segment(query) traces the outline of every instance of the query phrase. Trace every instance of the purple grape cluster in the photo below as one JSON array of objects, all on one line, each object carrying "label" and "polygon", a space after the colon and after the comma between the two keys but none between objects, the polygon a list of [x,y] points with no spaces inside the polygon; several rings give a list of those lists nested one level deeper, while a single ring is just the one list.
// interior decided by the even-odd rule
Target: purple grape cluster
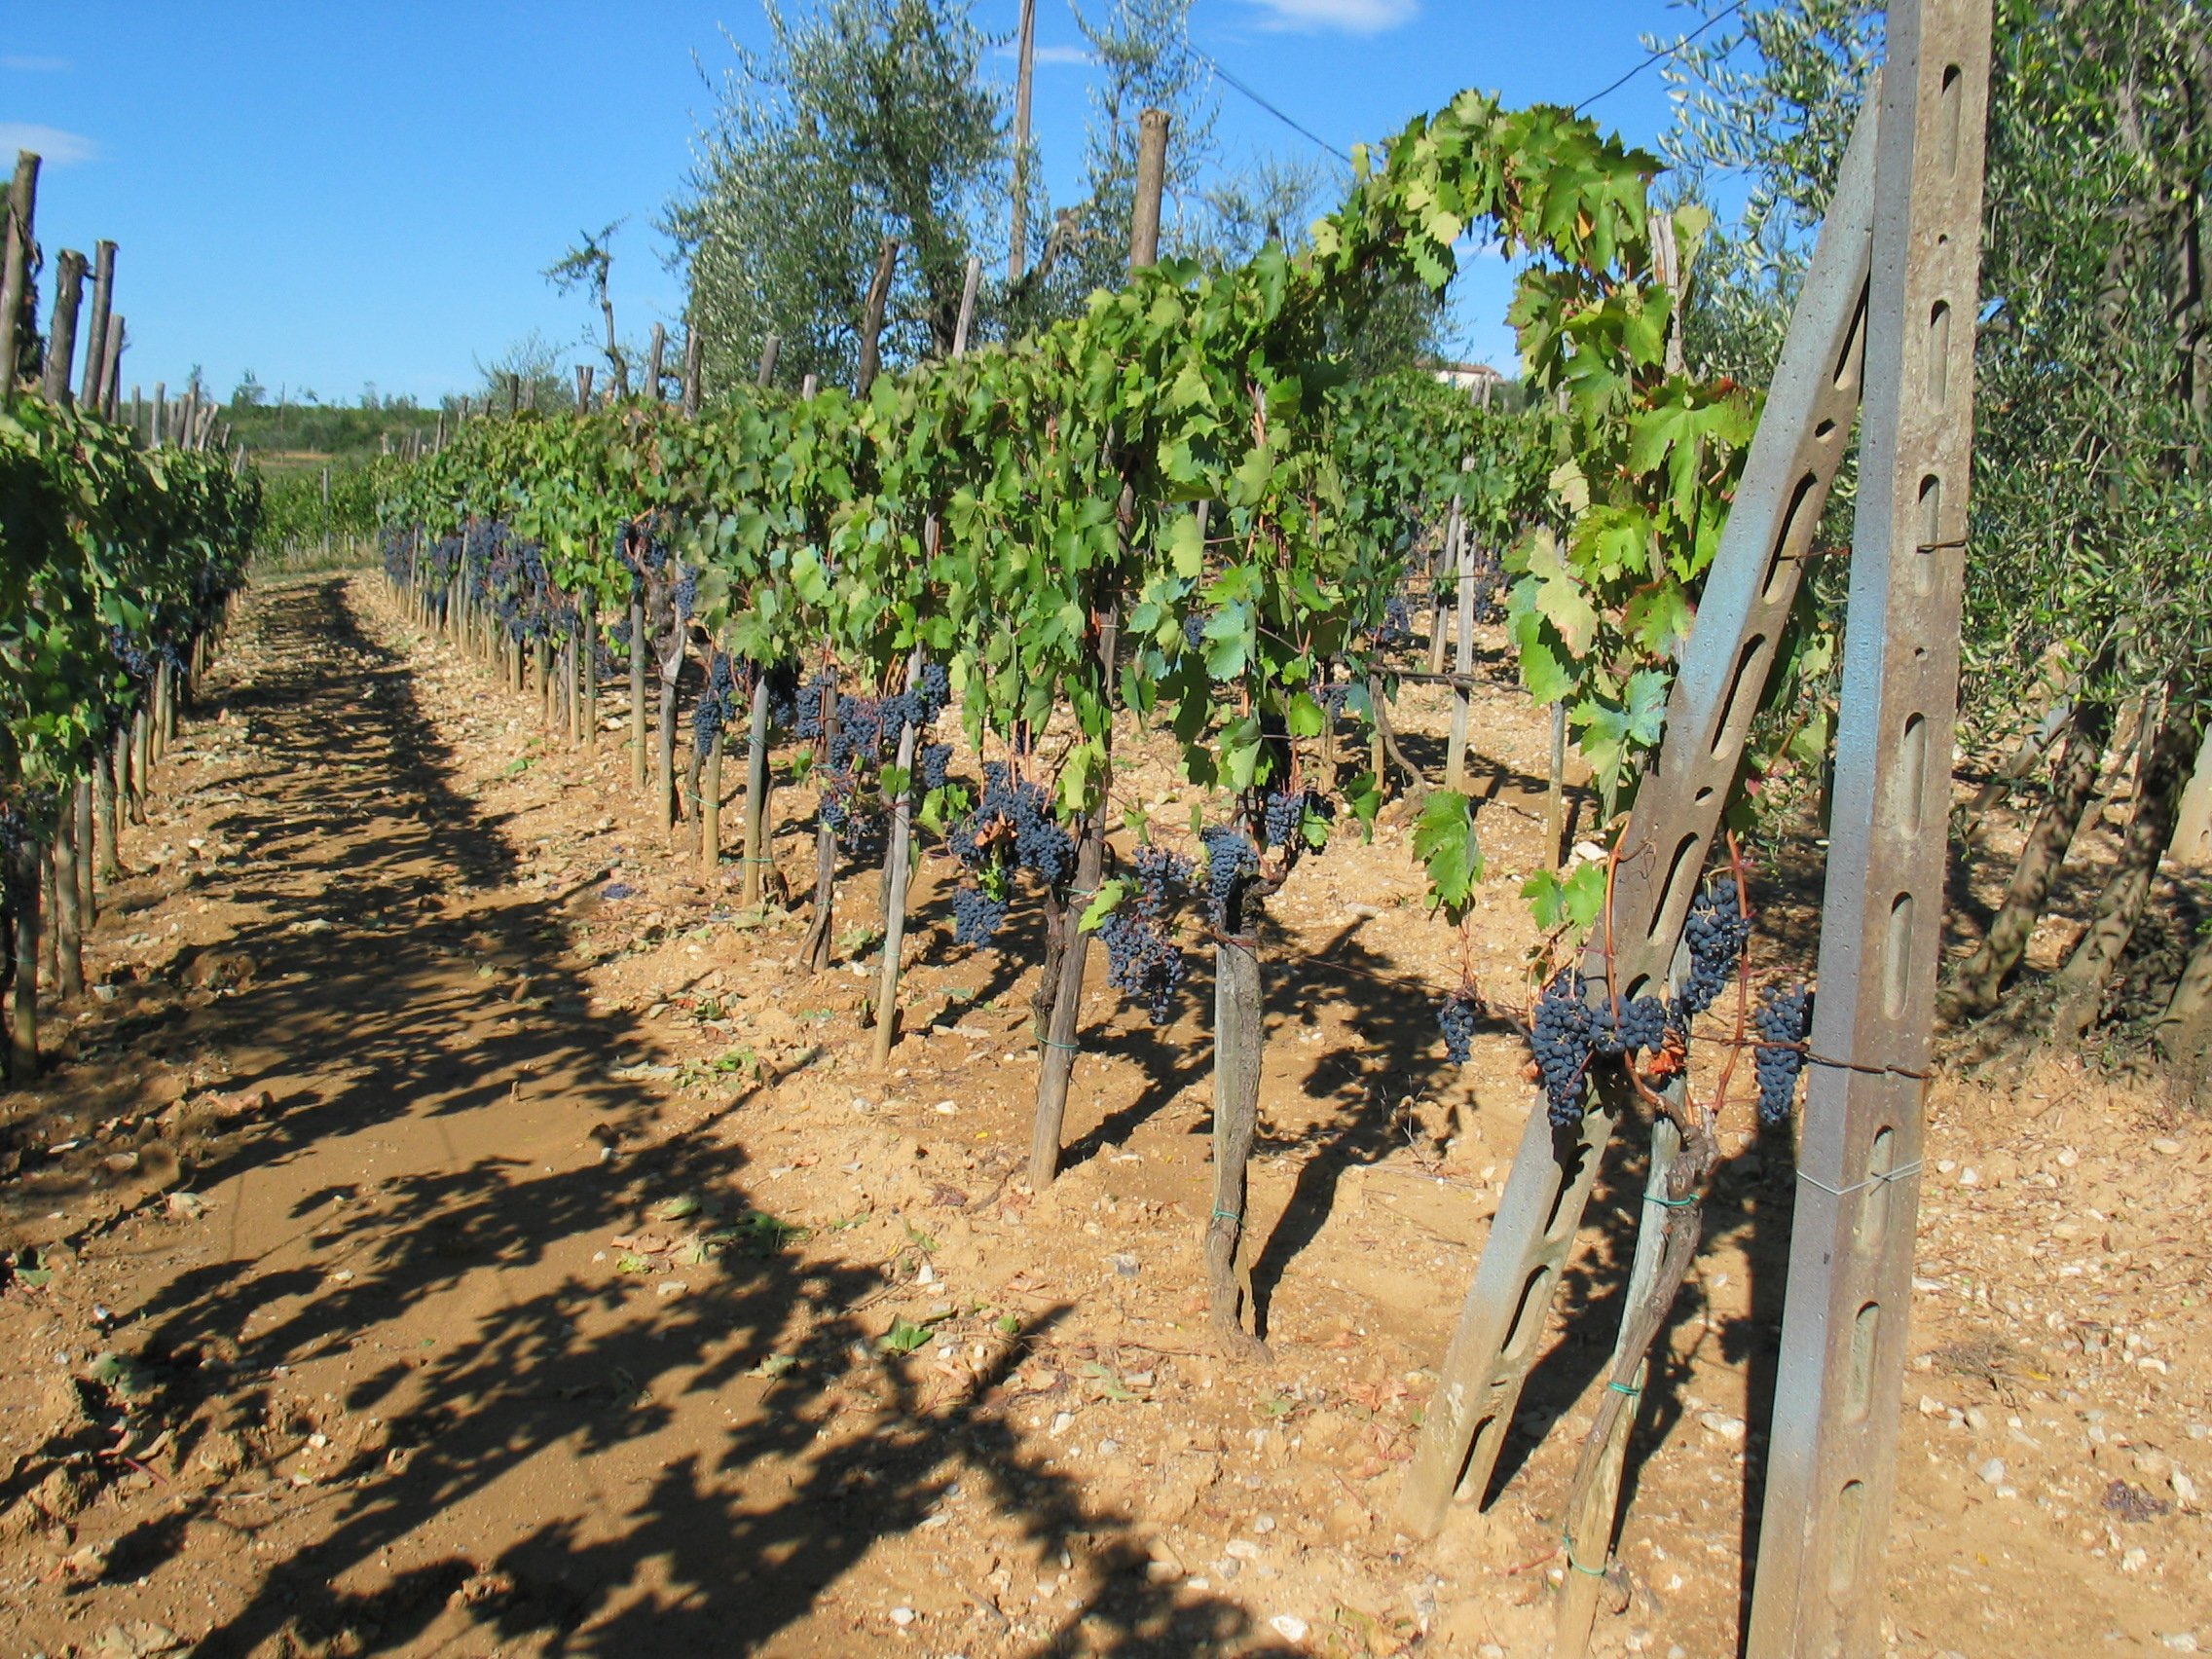
[{"label": "purple grape cluster", "polygon": [[1331,816],[1332,808],[1326,797],[1311,789],[1284,790],[1269,792],[1265,798],[1263,813],[1263,841],[1267,847],[1296,849],[1303,841],[1304,827],[1309,812],[1326,818]]},{"label": "purple grape cluster", "polygon": [[1477,1004],[1473,994],[1463,987],[1454,991],[1443,1000],[1438,1012],[1438,1022],[1443,1035],[1449,1059],[1455,1063],[1465,1064],[1471,1057],[1473,1037],[1475,1033]]},{"label": "purple grape cluster", "polygon": [[1249,837],[1235,829],[1216,827],[1203,830],[1200,837],[1207,859],[1207,904],[1209,920],[1217,933],[1229,931],[1231,916],[1241,908],[1233,902],[1238,899],[1242,883],[1258,869],[1258,854]]},{"label": "purple grape cluster", "polygon": [[1549,1119],[1555,1127],[1568,1130],[1579,1124],[1583,1115],[1584,1081],[1593,1051],[1592,1013],[1587,1001],[1587,984],[1581,974],[1563,968],[1543,989],[1532,1015],[1530,1041],[1545,1091]]},{"label": "purple grape cluster", "polygon": [[1701,890],[1691,903],[1683,933],[1690,959],[1690,971],[1670,1014],[1676,1028],[1686,1033],[1690,1019],[1710,1008],[1736,974],[1751,931],[1751,919],[1742,912],[1734,880],[1724,878]]},{"label": "purple grape cluster", "polygon": [[1188,858],[1147,843],[1136,848],[1132,861],[1134,880],[1119,904],[1103,918],[1097,931],[1109,953],[1109,982],[1145,1005],[1155,1026],[1169,1022],[1174,998],[1188,978],[1188,961],[1172,941],[1166,919],[1168,884],[1187,887],[1194,869]]},{"label": "purple grape cluster", "polygon": [[1769,985],[1764,991],[1752,1020],[1761,1044],[1754,1051],[1754,1066],[1758,1089],[1757,1109],[1760,1122],[1772,1127],[1787,1123],[1794,1108],[1797,1081],[1804,1063],[1803,1046],[1810,1023],[1811,996],[1801,983],[1781,990]]},{"label": "purple grape cluster", "polygon": [[1041,786],[1014,777],[1004,762],[984,763],[984,789],[974,810],[950,829],[946,843],[968,876],[955,895],[957,940],[969,944],[987,942],[1005,919],[1015,870],[1029,868],[1048,886],[1058,887],[1073,869],[1074,842],[1050,814],[1051,796]]},{"label": "purple grape cluster", "polygon": [[701,753],[710,748],[734,718],[737,685],[732,659],[724,652],[716,649],[711,658],[707,684],[693,710],[694,741]]}]

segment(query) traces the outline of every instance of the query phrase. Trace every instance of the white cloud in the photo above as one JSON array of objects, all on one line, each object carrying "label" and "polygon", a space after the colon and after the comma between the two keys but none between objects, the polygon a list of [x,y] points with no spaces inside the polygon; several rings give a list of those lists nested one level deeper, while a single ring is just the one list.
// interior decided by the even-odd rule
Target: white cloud
[{"label": "white cloud", "polygon": [[98,143],[88,137],[47,126],[27,123],[0,122],[0,156],[5,156],[20,149],[39,154],[48,165],[64,166],[97,159],[100,153]]},{"label": "white cloud", "polygon": [[1339,30],[1359,34],[1376,34],[1409,22],[1419,12],[1419,0],[1246,0],[1263,14],[1262,24],[1266,28],[1296,31]]},{"label": "white cloud", "polygon": [[0,69],[28,73],[46,73],[64,72],[71,67],[70,60],[56,56],[26,55],[0,55]]}]

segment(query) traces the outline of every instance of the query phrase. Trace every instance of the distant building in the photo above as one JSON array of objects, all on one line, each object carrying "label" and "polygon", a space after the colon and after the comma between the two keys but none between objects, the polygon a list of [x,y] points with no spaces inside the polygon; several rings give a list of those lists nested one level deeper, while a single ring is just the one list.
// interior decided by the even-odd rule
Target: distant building
[{"label": "distant building", "polygon": [[1462,362],[1434,364],[1432,371],[1438,382],[1463,389],[1487,405],[1506,377],[1486,363]]}]

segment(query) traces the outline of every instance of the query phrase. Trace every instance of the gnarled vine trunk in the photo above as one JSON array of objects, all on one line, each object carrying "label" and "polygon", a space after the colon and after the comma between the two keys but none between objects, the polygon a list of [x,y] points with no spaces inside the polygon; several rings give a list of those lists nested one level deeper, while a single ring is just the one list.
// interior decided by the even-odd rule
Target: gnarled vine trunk
[{"label": "gnarled vine trunk", "polygon": [[1980,945],[1957,974],[1952,994],[1953,1012],[1969,1016],[1986,1014],[1997,1006],[2037,927],[2083,814],[2093,795],[2114,722],[2111,703],[2084,697],[2075,705],[2048,798],[2030,828],[2006,896]]},{"label": "gnarled vine trunk", "polygon": [[2135,810],[2117,864],[2100,896],[2088,924],[2055,979],[2057,1002],[2049,1027],[2053,1042],[2078,1040],[2098,1018],[2107,982],[2130,940],[2158,866],[2175,829],[2180,799],[2200,735],[2196,707],[2187,687],[2169,682],[2156,724],[2146,743]]}]

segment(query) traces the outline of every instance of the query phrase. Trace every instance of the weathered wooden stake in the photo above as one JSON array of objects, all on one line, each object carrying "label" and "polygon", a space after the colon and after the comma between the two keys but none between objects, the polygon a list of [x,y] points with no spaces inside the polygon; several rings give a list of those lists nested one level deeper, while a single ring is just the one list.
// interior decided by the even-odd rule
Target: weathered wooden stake
[{"label": "weathered wooden stake", "polygon": [[35,301],[29,266],[35,250],[35,203],[40,156],[19,150],[8,197],[7,233],[4,273],[0,273],[0,401],[12,401],[22,374],[21,345]]},{"label": "weathered wooden stake", "polygon": [[74,403],[73,371],[77,327],[87,263],[84,255],[73,250],[64,250],[58,255],[55,296],[51,313],[42,388],[47,401],[62,407]]}]

